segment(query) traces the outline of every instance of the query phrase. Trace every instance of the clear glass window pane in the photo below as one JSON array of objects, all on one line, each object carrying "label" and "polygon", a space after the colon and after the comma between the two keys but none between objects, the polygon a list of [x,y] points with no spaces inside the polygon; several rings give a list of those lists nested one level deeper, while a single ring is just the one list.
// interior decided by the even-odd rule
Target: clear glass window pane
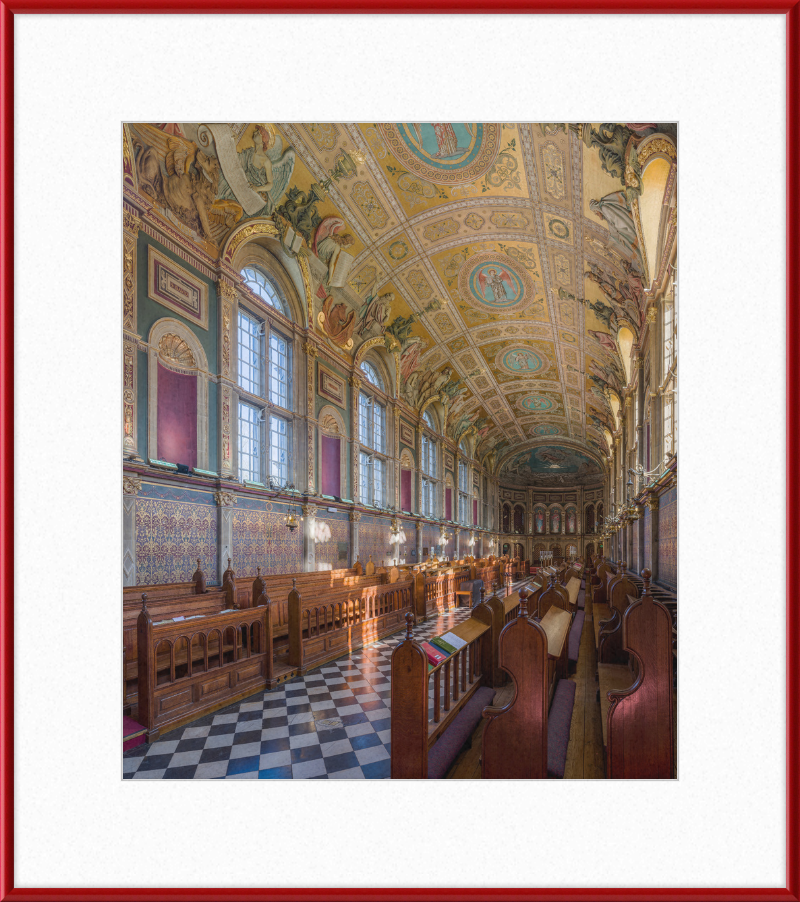
[{"label": "clear glass window pane", "polygon": [[382,390],[383,390],[383,383],[377,371],[373,365],[366,361],[363,361],[360,367],[362,373],[370,383]]},{"label": "clear glass window pane", "polygon": [[285,408],[289,406],[288,384],[289,378],[289,344],[281,335],[271,332],[269,343],[269,396],[271,402]]},{"label": "clear glass window pane", "polygon": [[278,295],[275,289],[263,273],[258,269],[251,267],[247,267],[242,270],[245,284],[266,303],[282,313],[286,313],[285,307],[281,299]]},{"label": "clear glass window pane", "polygon": [[383,460],[375,458],[373,462],[373,503],[377,506],[382,507],[384,502],[384,481],[385,465]]},{"label": "clear glass window pane", "polygon": [[370,436],[370,418],[371,399],[362,393],[359,396],[359,440],[361,444],[372,447]]},{"label": "clear glass window pane", "polygon": [[239,425],[238,434],[239,456],[239,479],[257,482],[261,482],[262,434],[262,423],[260,417],[260,411],[251,405],[239,402]]},{"label": "clear glass window pane", "polygon": [[359,461],[359,474],[360,500],[362,504],[370,504],[370,470],[369,455],[361,451]]},{"label": "clear glass window pane", "polygon": [[239,314],[238,341],[238,371],[239,385],[250,393],[258,396],[262,395],[262,381],[263,359],[261,327],[261,323],[240,309]]},{"label": "clear glass window pane", "polygon": [[284,484],[288,482],[288,461],[289,457],[288,442],[288,425],[286,421],[273,415],[270,419],[270,475]]},{"label": "clear glass window pane", "polygon": [[385,453],[385,445],[384,424],[385,412],[383,407],[379,404],[373,401],[373,442],[372,447],[381,453]]}]

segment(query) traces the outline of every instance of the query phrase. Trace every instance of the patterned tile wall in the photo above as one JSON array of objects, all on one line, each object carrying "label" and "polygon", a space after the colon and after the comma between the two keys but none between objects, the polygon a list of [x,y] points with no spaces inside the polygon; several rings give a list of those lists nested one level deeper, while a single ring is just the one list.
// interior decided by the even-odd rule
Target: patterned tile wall
[{"label": "patterned tile wall", "polygon": [[[338,569],[349,566],[350,536],[350,528],[349,515],[345,512],[331,512],[323,511],[317,513],[316,521],[317,525],[317,538],[315,550],[315,556],[317,569]],[[340,558],[340,546],[345,556]]]},{"label": "patterned tile wall", "polygon": [[660,496],[659,515],[659,558],[658,581],[673,589],[677,589],[677,489],[673,488]]},{"label": "patterned tile wall", "polygon": [[138,585],[166,584],[189,581],[196,568],[196,559],[200,557],[208,585],[218,584],[217,552],[217,508],[212,494],[144,483],[136,500],[136,572]]},{"label": "patterned tile wall", "polygon": [[241,506],[238,501],[234,510],[232,532],[234,564],[237,577],[255,577],[259,565],[266,574],[301,572],[303,568],[302,550],[303,546],[302,527],[291,533],[284,524],[288,506],[274,502],[259,501]]},{"label": "patterned tile wall", "polygon": [[359,526],[359,551],[361,563],[365,566],[369,560],[370,554],[376,567],[383,561],[389,562],[396,552],[390,542],[391,532],[390,528],[391,518],[363,514]]}]

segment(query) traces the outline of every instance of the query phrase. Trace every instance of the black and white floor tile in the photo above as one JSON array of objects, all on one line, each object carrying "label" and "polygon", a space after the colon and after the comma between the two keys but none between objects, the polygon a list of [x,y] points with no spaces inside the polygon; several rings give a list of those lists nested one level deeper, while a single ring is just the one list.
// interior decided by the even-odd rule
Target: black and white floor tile
[{"label": "black and white floor tile", "polygon": [[[390,776],[390,676],[392,651],[405,635],[402,631],[267,692],[260,693],[160,737],[156,742],[123,753],[123,778],[128,779],[308,779],[382,779]],[[415,638],[423,639],[441,634],[469,617],[470,609],[461,608],[414,628]]]}]

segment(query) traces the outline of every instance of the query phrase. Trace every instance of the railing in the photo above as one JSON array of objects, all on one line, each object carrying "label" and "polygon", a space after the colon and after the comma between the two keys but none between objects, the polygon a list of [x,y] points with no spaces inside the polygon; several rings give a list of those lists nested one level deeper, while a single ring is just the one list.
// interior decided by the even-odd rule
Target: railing
[{"label": "railing", "polygon": [[148,730],[148,741],[153,741],[165,727],[173,728],[273,684],[271,624],[268,605],[244,611],[234,610],[213,614],[193,616],[185,619],[154,622],[147,607],[147,594],[142,595],[142,607],[137,624],[138,664],[138,721]]}]

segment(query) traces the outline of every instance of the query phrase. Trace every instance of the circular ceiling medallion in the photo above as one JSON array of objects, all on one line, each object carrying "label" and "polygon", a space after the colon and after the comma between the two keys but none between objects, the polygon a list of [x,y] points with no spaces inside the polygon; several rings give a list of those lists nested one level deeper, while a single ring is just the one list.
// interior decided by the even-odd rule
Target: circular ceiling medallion
[{"label": "circular ceiling medallion", "polygon": [[549,362],[545,356],[529,347],[519,346],[513,346],[509,348],[504,348],[495,356],[495,365],[499,368],[514,375],[531,375],[541,372],[545,372],[549,367]]},{"label": "circular ceiling medallion", "polygon": [[450,185],[462,184],[474,182],[488,171],[497,156],[501,128],[496,124],[466,123],[394,123],[380,125],[385,140],[394,156],[412,173],[431,182]]},{"label": "circular ceiling medallion", "polygon": [[556,426],[547,424],[540,424],[533,427],[530,434],[538,436],[553,436],[562,434],[560,428]]},{"label": "circular ceiling medallion", "polygon": [[471,256],[459,270],[459,295],[473,307],[484,312],[488,309],[494,312],[508,313],[512,312],[519,313],[531,304],[535,298],[535,288],[528,272],[523,268],[518,268],[510,258],[498,252],[487,252]]},{"label": "circular ceiling medallion", "polygon": [[554,401],[550,398],[540,394],[534,393],[525,396],[517,402],[520,408],[527,411],[539,412],[552,410],[555,406]]}]

